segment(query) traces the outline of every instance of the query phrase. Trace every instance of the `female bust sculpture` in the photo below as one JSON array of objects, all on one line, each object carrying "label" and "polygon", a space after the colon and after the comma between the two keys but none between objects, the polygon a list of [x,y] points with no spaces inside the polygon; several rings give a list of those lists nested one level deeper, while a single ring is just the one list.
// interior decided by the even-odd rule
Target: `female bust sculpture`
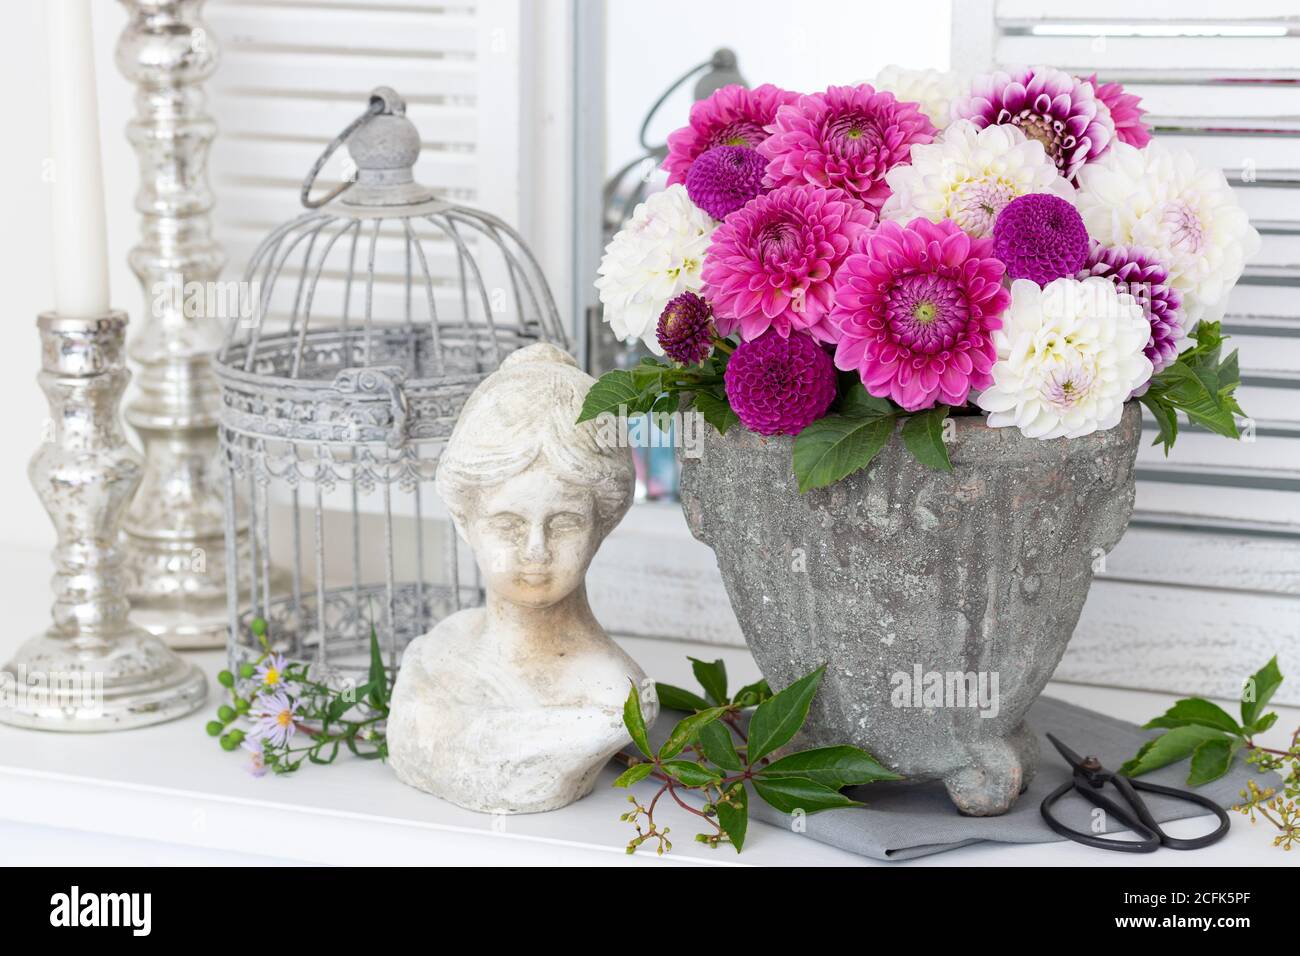
[{"label": "female bust sculpture", "polygon": [[[565,351],[538,343],[513,354],[470,395],[439,463],[436,484],[459,533],[474,553],[486,586],[486,606],[454,613],[409,645],[393,692],[388,730],[390,762],[401,781],[470,809],[490,813],[528,813],[559,808],[589,793],[602,766],[630,740],[621,720],[630,682],[643,687],[645,673],[606,634],[588,607],[584,575],[600,543],[625,514],[633,497],[634,475],[630,449],[602,445],[594,422],[574,425],[591,380]],[[641,704],[649,722],[658,712],[653,700]]]}]

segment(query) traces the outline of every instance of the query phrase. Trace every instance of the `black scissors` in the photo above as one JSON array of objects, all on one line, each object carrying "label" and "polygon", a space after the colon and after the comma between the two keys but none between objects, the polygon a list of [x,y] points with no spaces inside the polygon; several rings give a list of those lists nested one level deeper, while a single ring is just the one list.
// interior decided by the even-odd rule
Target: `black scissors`
[{"label": "black scissors", "polygon": [[[1180,850],[1197,849],[1214,843],[1226,834],[1230,825],[1229,815],[1211,799],[1189,792],[1124,777],[1106,770],[1095,756],[1080,757],[1050,733],[1047,737],[1073,769],[1072,779],[1045,798],[1041,805],[1042,816],[1053,831],[1071,840],[1097,848],[1127,852],[1153,852],[1162,846]],[[1202,836],[1186,839],[1169,836],[1160,828],[1137,791],[1141,791],[1195,803],[1214,813],[1220,821],[1217,830]],[[1102,809],[1143,839],[1136,841],[1111,839],[1071,829],[1052,816],[1051,809],[1062,797],[1074,790],[1095,806]],[[1101,790],[1107,782],[1112,783],[1129,805],[1124,807],[1107,797]]]}]

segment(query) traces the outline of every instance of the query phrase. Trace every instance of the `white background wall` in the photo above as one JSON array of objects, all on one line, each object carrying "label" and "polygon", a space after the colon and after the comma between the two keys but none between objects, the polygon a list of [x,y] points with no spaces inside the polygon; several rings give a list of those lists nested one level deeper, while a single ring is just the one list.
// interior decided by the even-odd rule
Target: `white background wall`
[{"label": "white background wall", "polygon": [[[35,381],[39,365],[39,347],[35,325],[37,313],[54,306],[50,222],[50,185],[42,179],[49,141],[48,64],[44,2],[6,3],[6,26],[0,33],[0,88],[6,89],[4,149],[0,149],[0,212],[0,289],[5,300],[0,320],[5,330],[0,345],[0,404],[4,429],[0,454],[0,546],[53,546],[53,529],[26,477],[26,462],[37,448],[46,416],[45,400]],[[105,179],[112,304],[129,312],[133,323],[138,322],[144,302],[139,285],[125,259],[139,232],[133,204],[138,175],[135,155],[125,139],[125,125],[133,110],[130,86],[112,62],[114,43],[126,21],[125,8],[113,0],[94,0],[94,11],[102,149]]]},{"label": "white background wall", "polygon": [[[612,170],[641,154],[636,137],[648,107],[671,82],[694,65],[708,59],[716,47],[727,46],[736,51],[742,73],[751,86],[767,82],[805,93],[870,79],[882,67],[891,63],[914,68],[948,69],[950,38],[950,0],[909,0],[903,3],[865,2],[861,0],[730,0],[657,0],[652,4],[637,0],[609,0],[606,14],[607,169]],[[662,143],[669,131],[686,123],[693,83],[689,83],[664,105],[650,132],[650,143]]]}]

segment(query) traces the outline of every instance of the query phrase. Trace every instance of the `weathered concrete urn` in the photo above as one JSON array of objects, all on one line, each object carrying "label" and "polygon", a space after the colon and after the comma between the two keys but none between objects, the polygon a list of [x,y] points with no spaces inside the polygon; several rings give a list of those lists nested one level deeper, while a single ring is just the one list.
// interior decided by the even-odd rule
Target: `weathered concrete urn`
[{"label": "weathered concrete urn", "polygon": [[955,417],[948,447],[953,473],[934,472],[913,459],[897,436],[868,468],[828,488],[798,494],[788,437],[765,438],[738,426],[721,437],[708,428],[700,457],[683,462],[682,501],[691,531],[714,550],[735,613],[758,665],[775,690],[825,663],[828,668],[805,729],[807,746],[855,743],[913,781],[942,780],[956,808],[973,816],[1006,813],[1033,775],[1038,758],[1036,740],[1023,720],[1064,654],[1087,596],[1095,562],[1119,541],[1131,515],[1135,491],[1134,466],[1141,428],[1138,404],[1130,402],[1118,427],[1079,439],[1042,441],[1025,438],[1015,428],[989,429],[981,416]]}]

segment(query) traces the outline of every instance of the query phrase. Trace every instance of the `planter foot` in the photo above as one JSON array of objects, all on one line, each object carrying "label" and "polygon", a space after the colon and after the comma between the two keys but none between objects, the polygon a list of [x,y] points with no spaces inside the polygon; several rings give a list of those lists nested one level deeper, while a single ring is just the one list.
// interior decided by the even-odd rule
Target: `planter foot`
[{"label": "planter foot", "polygon": [[969,748],[970,763],[944,777],[944,785],[952,802],[964,816],[996,816],[1007,812],[1027,788],[1036,768],[1038,753],[1036,739],[1023,721],[1008,738],[980,741]]}]

